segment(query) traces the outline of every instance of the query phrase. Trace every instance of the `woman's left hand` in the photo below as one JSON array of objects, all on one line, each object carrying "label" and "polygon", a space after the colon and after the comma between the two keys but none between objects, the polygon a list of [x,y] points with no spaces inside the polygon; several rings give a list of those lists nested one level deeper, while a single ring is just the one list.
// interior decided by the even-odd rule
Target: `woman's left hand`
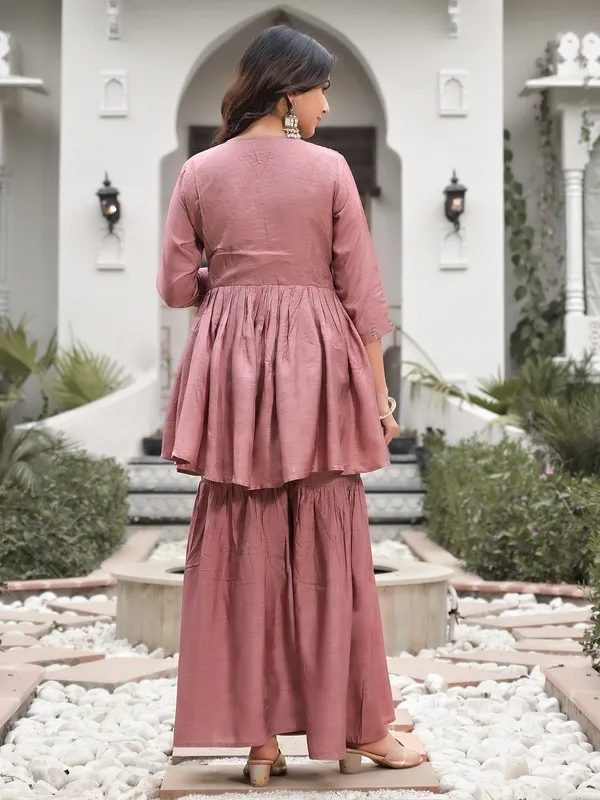
[{"label": "woman's left hand", "polygon": [[381,421],[385,443],[389,445],[392,439],[399,435],[400,431],[400,428],[393,415],[390,415]]}]

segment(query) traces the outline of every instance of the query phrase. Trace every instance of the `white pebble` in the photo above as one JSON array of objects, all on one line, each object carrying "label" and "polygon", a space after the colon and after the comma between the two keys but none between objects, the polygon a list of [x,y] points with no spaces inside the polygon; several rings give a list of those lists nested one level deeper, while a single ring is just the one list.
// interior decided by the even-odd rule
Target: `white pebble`
[{"label": "white pebble", "polygon": [[552,711],[559,711],[560,705],[558,699],[554,697],[547,697],[545,698],[541,698],[538,703],[537,708],[541,713],[546,713]]},{"label": "white pebble", "polygon": [[33,790],[34,794],[37,794],[44,797],[48,797],[56,795],[58,791],[57,789],[44,781],[39,781],[34,785]]},{"label": "white pebble", "polygon": [[424,686],[426,691],[431,694],[440,692],[444,692],[448,690],[448,685],[446,681],[442,676],[435,674],[431,674],[426,677],[424,682]]},{"label": "white pebble", "polygon": [[27,783],[25,783],[19,780],[16,780],[0,788],[0,800],[26,800],[26,798],[36,797],[35,796]]}]

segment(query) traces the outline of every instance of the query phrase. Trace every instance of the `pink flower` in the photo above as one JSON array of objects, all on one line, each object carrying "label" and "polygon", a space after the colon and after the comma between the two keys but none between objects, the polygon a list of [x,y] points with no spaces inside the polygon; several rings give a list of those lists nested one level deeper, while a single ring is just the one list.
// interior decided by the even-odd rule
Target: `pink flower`
[{"label": "pink flower", "polygon": [[547,467],[546,472],[547,475],[552,475],[554,472],[554,465],[551,465]]},{"label": "pink flower", "polygon": [[522,502],[523,501],[527,500],[527,495],[526,497],[525,495],[521,497]]},{"label": "pink flower", "polygon": [[539,476],[541,480],[545,480],[547,478],[547,474],[545,473],[543,473]]}]

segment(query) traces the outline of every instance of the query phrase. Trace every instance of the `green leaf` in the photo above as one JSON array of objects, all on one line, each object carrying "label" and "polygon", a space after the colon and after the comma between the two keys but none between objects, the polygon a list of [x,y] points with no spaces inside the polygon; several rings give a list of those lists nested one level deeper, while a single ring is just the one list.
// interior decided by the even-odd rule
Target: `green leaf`
[{"label": "green leaf", "polygon": [[514,292],[514,298],[516,301],[520,301],[524,298],[525,298],[527,294],[527,290],[525,286],[521,285],[517,286]]}]

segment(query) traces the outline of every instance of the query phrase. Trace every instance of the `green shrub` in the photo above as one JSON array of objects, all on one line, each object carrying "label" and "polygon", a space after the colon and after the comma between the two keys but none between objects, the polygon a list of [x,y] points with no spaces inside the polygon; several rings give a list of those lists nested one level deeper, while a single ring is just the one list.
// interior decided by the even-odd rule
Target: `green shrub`
[{"label": "green shrub", "polygon": [[600,670],[600,526],[592,535],[590,541],[590,546],[593,558],[593,562],[590,571],[591,600],[593,604],[592,613],[591,625],[585,632],[582,644],[585,653],[592,658],[595,669]]},{"label": "green shrub", "polygon": [[587,582],[592,558],[589,539],[600,523],[600,481],[593,477],[573,476],[561,469],[542,469],[538,460],[520,444],[504,440],[495,446],[473,441],[439,449],[428,464],[427,489],[424,505],[431,537],[463,561],[466,569],[488,580],[517,580],[559,583]]},{"label": "green shrub", "polygon": [[582,473],[600,477],[600,388],[591,385],[586,391],[573,398],[561,402],[551,397],[540,398],[529,426],[529,432],[534,442],[546,448],[553,458],[572,474]]},{"label": "green shrub", "polygon": [[0,405],[0,488],[12,487],[27,492],[34,491],[40,479],[50,466],[53,459],[68,446],[64,440],[41,427],[19,429],[10,422],[10,407]]},{"label": "green shrub", "polygon": [[75,577],[85,575],[99,566],[123,541],[128,512],[127,504],[128,482],[126,471],[114,460],[93,458],[81,452],[68,451],[57,455],[49,464],[45,473],[39,480],[33,493],[27,493],[15,486],[0,487],[0,581]]}]

